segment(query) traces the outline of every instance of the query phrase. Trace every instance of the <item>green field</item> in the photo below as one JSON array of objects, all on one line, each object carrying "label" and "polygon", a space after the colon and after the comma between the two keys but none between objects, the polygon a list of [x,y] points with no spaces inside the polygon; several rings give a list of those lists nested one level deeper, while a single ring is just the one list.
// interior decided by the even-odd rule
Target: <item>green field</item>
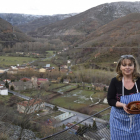
[{"label": "green field", "polygon": [[[99,101],[99,99],[103,99],[105,95],[106,94],[102,91],[101,93],[100,91],[86,90],[85,90],[78,89],[74,90],[70,92],[63,94],[63,96],[55,98],[51,100],[52,103],[65,108],[77,109],[83,107],[88,106],[95,103]],[[56,91],[66,91],[66,89],[64,88],[62,88],[58,90]],[[74,85],[73,88],[75,87]],[[71,87],[72,89],[72,86]]]},{"label": "green field", "polygon": [[47,55],[53,55],[54,53],[53,52],[55,51],[46,51]]},{"label": "green field", "polygon": [[8,93],[8,95],[0,95],[0,101],[1,101],[6,105],[9,100],[11,96],[14,96],[12,94]]},{"label": "green field", "polygon": [[24,64],[25,64],[34,60],[35,60],[35,58],[25,57],[16,57],[4,56],[0,56],[0,67],[4,67],[14,65],[21,64],[19,65]]}]

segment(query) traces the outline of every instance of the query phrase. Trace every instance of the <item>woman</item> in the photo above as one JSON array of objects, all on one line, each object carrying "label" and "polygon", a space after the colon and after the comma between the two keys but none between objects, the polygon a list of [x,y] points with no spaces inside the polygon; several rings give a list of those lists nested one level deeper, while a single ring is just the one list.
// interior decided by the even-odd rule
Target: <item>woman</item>
[{"label": "woman", "polygon": [[110,116],[110,124],[111,140],[139,140],[140,138],[140,114],[134,115],[129,113],[126,106],[129,102],[136,101],[140,101],[140,92],[139,94],[140,88],[140,78],[138,72],[138,65],[135,58],[131,55],[123,55],[119,60],[116,68],[117,76],[111,80],[110,87],[109,85],[108,93],[107,97],[109,105],[112,106]]}]

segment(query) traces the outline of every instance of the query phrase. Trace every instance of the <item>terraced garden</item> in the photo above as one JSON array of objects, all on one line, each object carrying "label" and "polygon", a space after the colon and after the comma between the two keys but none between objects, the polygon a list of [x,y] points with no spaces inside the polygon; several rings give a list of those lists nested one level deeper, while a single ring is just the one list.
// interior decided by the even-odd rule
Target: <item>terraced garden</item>
[{"label": "terraced garden", "polygon": [[[52,84],[51,86],[52,90],[50,91],[41,90],[40,92],[38,91],[24,91],[20,93],[31,97],[35,97],[39,96],[45,100],[45,101],[58,106],[69,109],[81,112],[82,113],[88,114],[92,114],[102,110],[108,107],[110,105],[103,103],[104,98],[105,98],[107,93],[103,91],[94,91],[91,87],[90,90],[87,88],[83,89],[80,87],[79,89],[76,84]],[[105,113],[109,113],[108,110],[107,112],[103,112]]]}]

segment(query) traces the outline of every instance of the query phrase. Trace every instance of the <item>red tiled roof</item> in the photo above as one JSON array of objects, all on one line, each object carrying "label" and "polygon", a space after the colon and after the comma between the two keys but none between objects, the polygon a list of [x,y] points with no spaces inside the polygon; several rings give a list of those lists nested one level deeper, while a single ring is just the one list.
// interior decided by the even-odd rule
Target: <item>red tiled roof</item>
[{"label": "red tiled roof", "polygon": [[0,86],[4,86],[4,84],[0,84]]},{"label": "red tiled roof", "polygon": [[18,104],[24,106],[28,106],[26,105],[32,106],[36,104],[38,104],[42,103],[42,100],[40,99],[33,99],[29,101],[25,101],[17,103]]},{"label": "red tiled roof", "polygon": [[25,81],[30,81],[31,79],[24,77],[26,78],[19,79],[22,81],[27,80]]},{"label": "red tiled roof", "polygon": [[[67,123],[66,126],[69,127],[73,126],[75,124],[70,123]],[[78,130],[79,126],[78,127],[77,125],[73,127],[73,129]]]},{"label": "red tiled roof", "polygon": [[7,81],[12,81],[9,79],[5,79],[2,81],[6,82]]}]

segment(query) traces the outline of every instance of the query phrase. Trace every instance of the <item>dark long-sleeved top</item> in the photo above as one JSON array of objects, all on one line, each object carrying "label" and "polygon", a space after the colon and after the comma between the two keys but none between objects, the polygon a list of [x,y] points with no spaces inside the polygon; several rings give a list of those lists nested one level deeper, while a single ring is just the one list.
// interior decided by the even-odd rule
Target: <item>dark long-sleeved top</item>
[{"label": "dark long-sleeved top", "polygon": [[[111,81],[110,85],[109,86],[107,97],[108,103],[110,106],[116,106],[116,102],[119,101],[120,101],[120,96],[122,96],[122,81],[118,81],[116,77],[114,77]],[[129,95],[137,93],[137,92],[135,84],[132,89],[128,90],[124,87],[124,95]],[[140,93],[140,78],[138,78],[136,82],[137,84],[138,90]]]}]

